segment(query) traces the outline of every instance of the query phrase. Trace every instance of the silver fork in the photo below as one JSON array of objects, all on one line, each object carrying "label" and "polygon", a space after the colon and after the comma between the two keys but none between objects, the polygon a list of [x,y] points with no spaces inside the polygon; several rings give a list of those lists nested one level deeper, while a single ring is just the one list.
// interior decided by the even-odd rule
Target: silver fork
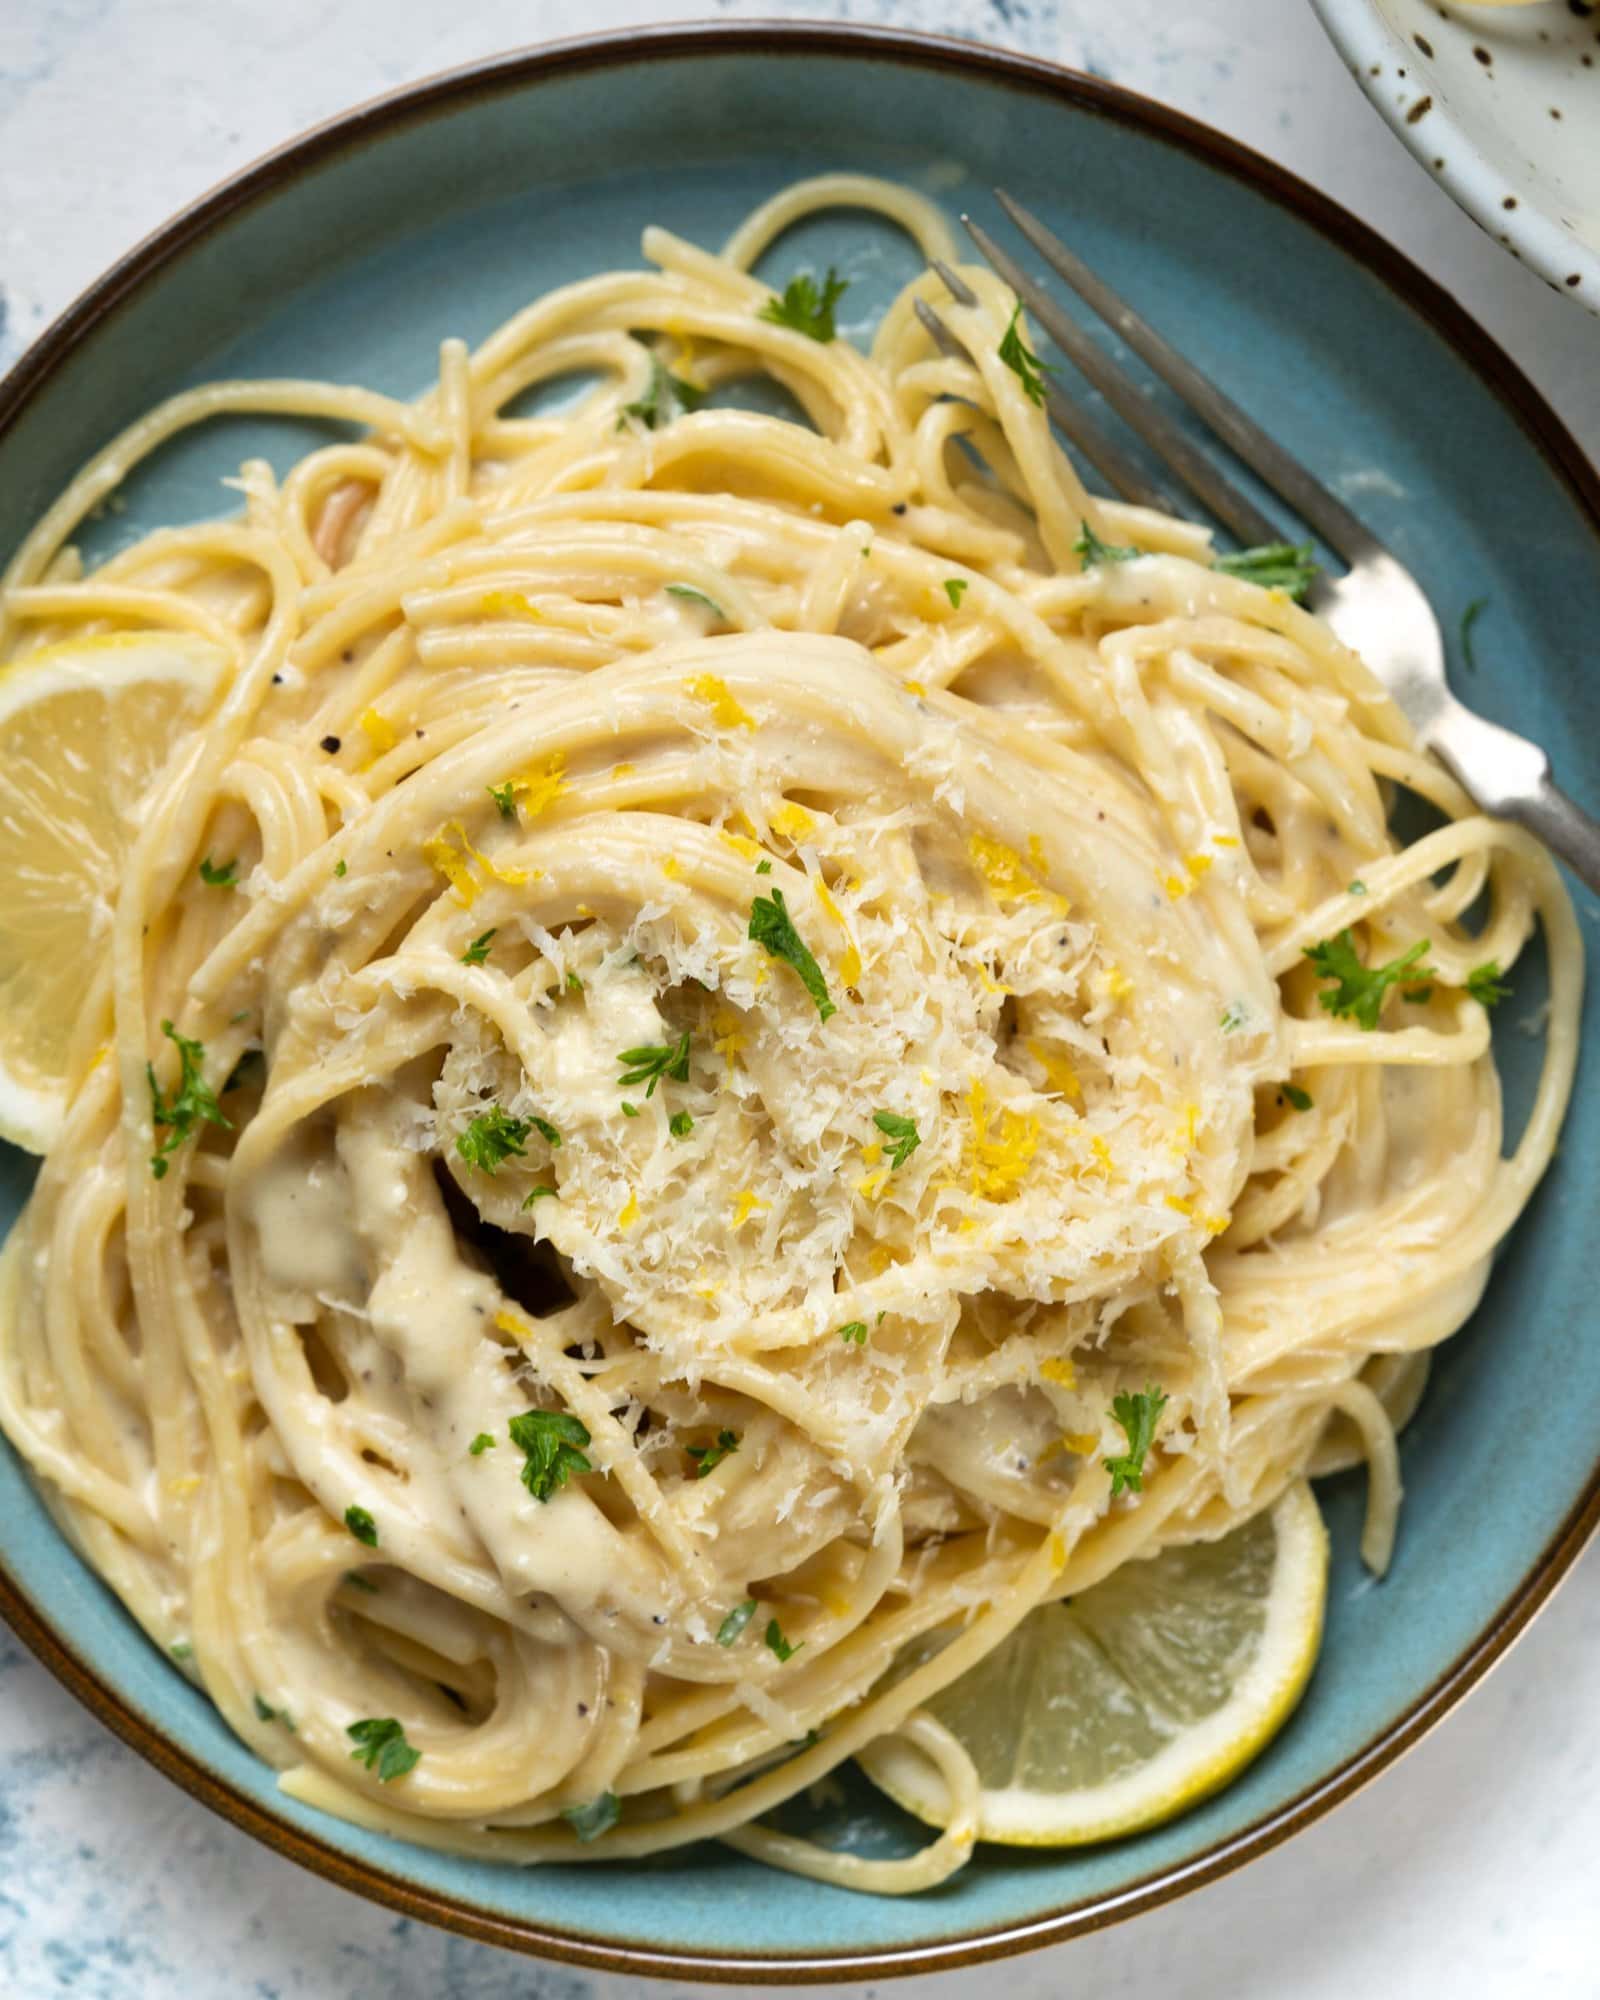
[{"label": "silver fork", "polygon": [[[1555,784],[1543,749],[1465,707],[1448,688],[1441,629],[1416,579],[1349,509],[1149,324],[1034,215],[1001,190],[995,192],[1004,211],[1042,258],[1188,406],[1230,450],[1349,566],[1342,577],[1319,573],[1307,600],[1385,685],[1425,746],[1435,751],[1482,810],[1526,827],[1600,893],[1600,824]],[[1189,492],[1245,545],[1282,541],[1282,530],[1219,467],[978,223],[961,218],[976,248],[1078,370]],[[1125,499],[1181,515],[1193,510],[1147,478],[1095,421],[1048,384],[1045,405],[1054,423]],[[943,351],[966,353],[936,312],[919,299],[917,313]],[[934,267],[958,304],[977,302],[957,273],[938,263]]]}]

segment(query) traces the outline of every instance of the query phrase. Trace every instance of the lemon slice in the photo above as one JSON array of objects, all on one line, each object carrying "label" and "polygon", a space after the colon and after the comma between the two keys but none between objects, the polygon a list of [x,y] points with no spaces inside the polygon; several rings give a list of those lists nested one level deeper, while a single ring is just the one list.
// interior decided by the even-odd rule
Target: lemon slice
[{"label": "lemon slice", "polygon": [[[1310,1487],[1300,1481],[1277,1504],[1217,1541],[1173,1547],[1148,1560],[1131,1561],[1079,1597],[1031,1612],[1003,1644],[925,1705],[969,1750],[982,1783],[979,1838],[1015,1845],[1077,1845],[1131,1833],[1168,1819],[1225,1785],[1269,1742],[1291,1713],[1312,1671],[1320,1643],[1327,1572],[1327,1539]],[[900,1805],[931,1824],[944,1824],[945,1792],[933,1768],[905,1743],[888,1738],[859,1757],[869,1776]]]},{"label": "lemon slice", "polygon": [[90,637],[44,648],[0,675],[0,827],[5,835],[0,870],[0,1135],[32,1151],[48,1149],[64,1111],[69,1048],[90,966],[104,946],[119,875],[137,826],[138,805],[180,734],[198,722],[213,704],[227,667],[226,654],[209,642],[165,634]]}]

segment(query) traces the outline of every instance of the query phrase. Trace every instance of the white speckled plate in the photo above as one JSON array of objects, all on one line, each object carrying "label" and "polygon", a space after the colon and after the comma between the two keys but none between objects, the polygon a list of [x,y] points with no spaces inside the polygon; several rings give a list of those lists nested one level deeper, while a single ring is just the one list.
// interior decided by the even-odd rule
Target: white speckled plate
[{"label": "white speckled plate", "polygon": [[1600,0],[1548,0],[1524,6],[1476,5],[1454,0],[1311,0],[1316,11],[1369,98],[1417,157],[1478,223],[1555,288],[1600,314]]}]

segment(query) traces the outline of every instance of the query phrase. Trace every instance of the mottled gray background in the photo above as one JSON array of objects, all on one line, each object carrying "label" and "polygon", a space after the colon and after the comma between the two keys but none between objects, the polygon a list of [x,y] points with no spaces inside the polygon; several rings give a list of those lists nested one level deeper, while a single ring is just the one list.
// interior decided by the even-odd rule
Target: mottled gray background
[{"label": "mottled gray background", "polygon": [[[1576,2000],[1600,1993],[1594,1858],[1600,1848],[1600,1559],[1593,1552],[1533,1632],[1489,1683],[1400,1766],[1350,1805],[1243,1873],[1134,1924],[997,1968],[920,1979],[896,1988],[908,2000],[975,2000],[1001,1983],[1016,2000],[1282,2000],[1509,2000],[1546,1988]],[[104,264],[230,169],[344,105],[438,69],[533,40],[685,14],[690,8],[633,0],[145,0],[0,0],[0,364],[7,364]],[[0,1995],[5,2000],[232,2000],[621,2000],[629,1982],[537,1965],[400,1921],[290,1867],[208,1814],[120,1747],[0,1632]],[[1530,371],[1595,457],[1600,455],[1600,324],[1550,295],[1460,216],[1369,110],[1300,0],[860,0],[796,7],[769,0],[720,8],[725,15],[831,16],[943,31],[1062,59],[1177,104],[1282,160],[1352,207],[1444,281]]]}]

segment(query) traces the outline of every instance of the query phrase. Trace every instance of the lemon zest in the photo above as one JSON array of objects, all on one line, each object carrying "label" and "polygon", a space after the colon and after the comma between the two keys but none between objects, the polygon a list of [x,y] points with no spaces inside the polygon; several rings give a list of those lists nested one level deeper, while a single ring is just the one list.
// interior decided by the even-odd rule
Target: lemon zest
[{"label": "lemon zest", "polygon": [[735,1058],[747,1045],[747,1038],[741,1030],[737,1017],[728,1009],[720,1007],[713,1016],[713,1051],[725,1058],[727,1070],[730,1074],[735,1066]]},{"label": "lemon zest", "polygon": [[630,1189],[627,1201],[619,1213],[617,1219],[619,1228],[625,1231],[630,1230],[639,1221],[641,1213],[636,1193]]},{"label": "lemon zest", "polygon": [[675,856],[668,855],[661,861],[661,872],[666,879],[676,881],[682,878],[682,867]]},{"label": "lemon zest", "polygon": [[485,594],[480,601],[480,608],[483,613],[490,616],[509,613],[523,616],[542,623],[544,615],[524,591],[496,590]]},{"label": "lemon zest", "polygon": [[632,762],[622,761],[613,766],[611,774],[613,779],[621,779],[635,774],[637,768]]},{"label": "lemon zest", "polygon": [[1000,1113],[998,1129],[991,1132],[991,1118],[985,1083],[976,1077],[968,1087],[967,1104],[970,1126],[966,1144],[971,1190],[976,1197],[1002,1201],[1018,1190],[1038,1147],[1040,1127],[1037,1117],[1006,1107]]},{"label": "lemon zest", "polygon": [[927,689],[923,683],[917,680],[908,678],[904,683],[906,690],[915,696],[926,697]]},{"label": "lemon zest", "polygon": [[1064,1058],[1046,1049],[1037,1040],[1029,1039],[1024,1043],[1027,1051],[1044,1073],[1048,1089],[1071,1103],[1081,1103],[1083,1098],[1081,1083],[1074,1066]]},{"label": "lemon zest", "polygon": [[1191,1198],[1170,1194],[1164,1197],[1165,1205],[1179,1214],[1188,1217],[1193,1217],[1195,1212],[1194,1202]]},{"label": "lemon zest", "polygon": [[1087,1456],[1098,1450],[1099,1438],[1097,1433],[1080,1432],[1082,1433],[1064,1433],[1062,1439],[1063,1448],[1079,1456]]},{"label": "lemon zest", "polygon": [[399,740],[398,732],[392,722],[374,708],[370,707],[364,711],[359,720],[360,727],[373,746],[375,755],[381,755],[394,748]]},{"label": "lemon zest", "polygon": [[733,1206],[732,1225],[735,1229],[742,1227],[754,1212],[770,1210],[770,1203],[760,1198],[749,1188],[739,1191]]},{"label": "lemon zest", "polygon": [[815,818],[803,807],[791,801],[785,800],[769,815],[769,823],[773,831],[792,842],[797,843],[809,836],[815,829]]},{"label": "lemon zest", "polygon": [[1066,900],[1037,880],[1016,850],[985,834],[975,833],[968,838],[968,854],[997,901],[1002,904],[1042,901],[1058,913],[1065,913],[1070,906]]},{"label": "lemon zest", "polygon": [[555,752],[540,765],[529,767],[509,781],[525,818],[530,822],[538,818],[549,807],[565,788],[565,758],[563,753]]},{"label": "lemon zest", "polygon": [[846,946],[840,958],[840,982],[848,988],[857,987],[862,974],[862,957],[851,933],[848,921],[827,884],[818,878],[815,884],[817,898],[825,912],[845,932]]},{"label": "lemon zest", "polygon": [[724,680],[712,674],[701,674],[690,678],[686,685],[688,693],[707,707],[718,726],[725,729],[744,728],[754,731],[757,726],[755,720],[734,697]]},{"label": "lemon zest", "polygon": [[1039,1372],[1043,1379],[1069,1390],[1075,1387],[1077,1378],[1074,1363],[1063,1357],[1049,1357],[1040,1363]]}]

